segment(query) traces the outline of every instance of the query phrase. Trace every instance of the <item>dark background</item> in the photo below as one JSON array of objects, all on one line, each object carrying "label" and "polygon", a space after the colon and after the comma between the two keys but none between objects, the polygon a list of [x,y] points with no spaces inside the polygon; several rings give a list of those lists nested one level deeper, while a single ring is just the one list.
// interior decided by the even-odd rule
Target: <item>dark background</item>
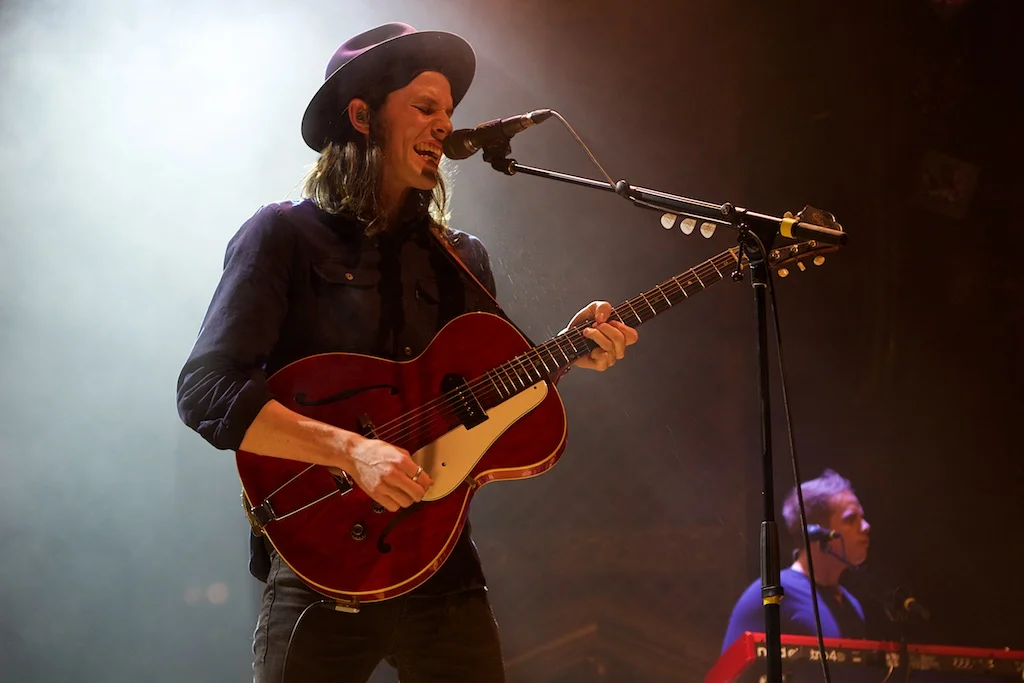
[{"label": "dark background", "polygon": [[[777,283],[796,441],[805,478],[831,466],[851,480],[873,526],[871,558],[847,583],[865,600],[875,638],[892,637],[869,591],[907,586],[935,617],[911,635],[916,642],[1024,649],[1022,551],[1024,470],[1020,440],[1024,277],[1020,275],[1022,160],[1024,149],[1019,47],[1024,4],[1013,0],[719,1],[569,2],[436,0],[418,3],[113,3],[4,2],[0,7],[0,198],[4,204],[0,241],[0,681],[246,681],[259,587],[246,573],[246,531],[231,454],[216,452],[176,420],[173,388],[215,285],[227,239],[260,204],[298,195],[296,185],[314,157],[298,138],[301,114],[338,43],[385,20],[456,31],[475,45],[479,61],[476,82],[454,118],[459,127],[540,107],[554,107],[570,121],[614,178],[714,202],[728,201],[776,216],[812,204],[833,212],[852,237],[846,249]],[[484,488],[471,516],[502,632],[510,681],[697,681],[716,659],[732,602],[757,573],[761,497],[752,295],[748,284],[724,283],[647,326],[625,361],[604,375],[574,371],[559,386],[569,414],[569,446],[558,467],[540,478]],[[724,227],[709,240],[660,227],[657,213],[637,210],[617,197],[525,176],[503,177],[475,158],[460,163],[454,181],[454,225],[481,236],[490,250],[501,302],[533,339],[545,340],[592,298],[619,302],[733,245]],[[553,120],[516,138],[513,155],[519,162],[600,177],[564,128]],[[777,497],[792,486],[777,373],[774,369]]]}]

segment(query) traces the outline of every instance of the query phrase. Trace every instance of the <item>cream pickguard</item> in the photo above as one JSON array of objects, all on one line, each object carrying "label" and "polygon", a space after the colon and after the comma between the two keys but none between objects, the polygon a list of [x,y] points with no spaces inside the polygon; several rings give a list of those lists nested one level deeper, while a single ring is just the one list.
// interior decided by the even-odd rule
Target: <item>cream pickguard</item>
[{"label": "cream pickguard", "polygon": [[486,411],[488,419],[468,430],[464,426],[460,426],[412,454],[411,458],[427,472],[434,482],[424,496],[423,501],[438,500],[455,490],[467,477],[486,452],[501,435],[521,418],[539,405],[547,397],[548,387],[546,382],[540,381],[502,403]]}]

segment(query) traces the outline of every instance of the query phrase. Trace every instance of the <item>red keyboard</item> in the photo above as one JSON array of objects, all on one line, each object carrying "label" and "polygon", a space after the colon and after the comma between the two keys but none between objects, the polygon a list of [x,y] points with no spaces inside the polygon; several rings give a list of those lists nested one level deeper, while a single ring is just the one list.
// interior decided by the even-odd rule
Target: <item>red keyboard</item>
[{"label": "red keyboard", "polygon": [[[1024,681],[1024,651],[933,645],[907,644],[911,682],[953,681]],[[899,681],[894,672],[899,664],[899,642],[825,638],[824,644],[833,683],[868,681],[879,683],[888,676],[892,683]],[[705,677],[705,683],[756,683],[764,678],[767,653],[764,633],[745,632],[721,656]],[[782,634],[781,638],[783,670],[787,683],[822,680],[820,657],[817,638]]]}]

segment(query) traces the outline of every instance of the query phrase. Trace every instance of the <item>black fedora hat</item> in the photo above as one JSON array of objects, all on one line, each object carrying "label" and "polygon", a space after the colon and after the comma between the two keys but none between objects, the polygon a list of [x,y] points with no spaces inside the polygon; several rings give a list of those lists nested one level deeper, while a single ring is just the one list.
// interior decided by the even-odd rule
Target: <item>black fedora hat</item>
[{"label": "black fedora hat", "polygon": [[346,108],[351,99],[360,96],[366,88],[376,82],[395,78],[396,69],[408,75],[420,70],[435,70],[446,76],[451,86],[453,102],[456,107],[468,90],[475,72],[476,59],[472,47],[461,36],[441,31],[419,31],[404,23],[388,23],[355,36],[341,45],[329,62],[323,84],[307,106],[301,125],[303,139],[310,148],[319,152],[331,141],[344,141],[353,135]]}]

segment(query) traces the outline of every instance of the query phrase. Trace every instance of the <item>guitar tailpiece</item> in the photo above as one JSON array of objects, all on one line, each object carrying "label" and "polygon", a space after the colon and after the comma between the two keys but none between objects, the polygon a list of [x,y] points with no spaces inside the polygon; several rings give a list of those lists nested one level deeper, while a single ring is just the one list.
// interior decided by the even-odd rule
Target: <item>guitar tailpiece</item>
[{"label": "guitar tailpiece", "polygon": [[254,533],[258,536],[263,534],[265,526],[278,518],[276,513],[271,505],[269,500],[266,500],[258,506],[252,508],[244,491],[241,495],[243,509]]}]

